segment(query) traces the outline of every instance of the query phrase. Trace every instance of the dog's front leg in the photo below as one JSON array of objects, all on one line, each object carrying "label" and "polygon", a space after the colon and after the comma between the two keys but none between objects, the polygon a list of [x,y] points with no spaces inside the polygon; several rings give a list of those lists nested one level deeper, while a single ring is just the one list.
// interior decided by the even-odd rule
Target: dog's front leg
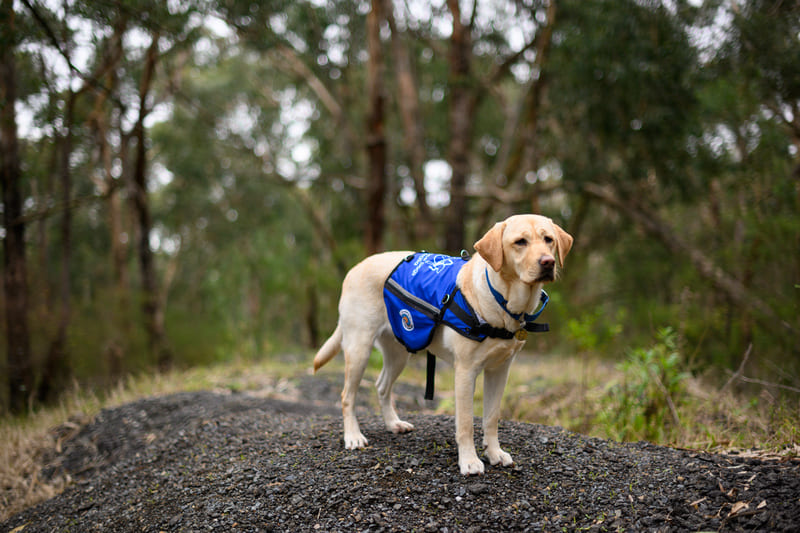
[{"label": "dog's front leg", "polygon": [[459,467],[462,475],[482,474],[484,470],[484,465],[477,454],[474,441],[473,414],[473,401],[477,371],[473,368],[455,364],[455,395],[456,429],[456,442],[458,447]]},{"label": "dog's front leg", "polygon": [[491,465],[502,464],[502,466],[509,466],[514,463],[511,455],[501,449],[498,436],[498,430],[503,392],[506,385],[512,358],[498,367],[484,370],[484,403],[483,426],[483,444]]}]

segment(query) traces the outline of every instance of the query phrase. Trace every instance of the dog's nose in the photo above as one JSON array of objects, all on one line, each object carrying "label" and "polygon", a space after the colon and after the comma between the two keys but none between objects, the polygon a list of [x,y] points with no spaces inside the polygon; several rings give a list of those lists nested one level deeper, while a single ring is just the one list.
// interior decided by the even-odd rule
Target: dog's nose
[{"label": "dog's nose", "polygon": [[555,258],[550,255],[543,255],[539,260],[540,266],[547,269],[552,269],[555,264]]}]

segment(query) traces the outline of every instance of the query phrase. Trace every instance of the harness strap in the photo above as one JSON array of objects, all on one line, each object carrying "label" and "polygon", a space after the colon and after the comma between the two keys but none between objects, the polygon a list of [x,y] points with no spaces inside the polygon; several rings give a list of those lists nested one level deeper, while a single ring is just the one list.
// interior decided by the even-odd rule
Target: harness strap
[{"label": "harness strap", "polygon": [[529,322],[525,324],[524,329],[529,332],[549,332],[549,323],[539,323]]},{"label": "harness strap", "polygon": [[541,289],[540,300],[541,308],[532,314],[527,314],[523,312],[518,313],[514,313],[509,310],[507,306],[508,301],[504,297],[502,294],[493,287],[489,278],[489,273],[487,268],[485,271],[485,275],[488,287],[490,290],[496,301],[506,313],[516,320],[523,320],[526,322],[533,322],[543,311],[549,301],[549,297],[545,291]]},{"label": "harness strap", "polygon": [[[493,338],[510,339],[516,336],[518,332],[512,332],[508,329],[495,327],[487,323],[480,323],[473,309],[464,309],[459,305],[456,304],[449,307],[450,311],[458,317],[462,321],[470,326],[470,336],[481,337],[485,336]],[[536,323],[531,321],[525,323],[522,328],[528,332],[549,332],[549,324],[545,323]],[[544,293],[543,299],[547,297]],[[454,292],[459,291],[458,287]],[[465,305],[470,305],[465,301]],[[449,300],[453,301],[454,297]]]},{"label": "harness strap", "polygon": [[435,354],[434,356],[429,350],[427,354],[426,383],[425,393],[424,396],[425,400],[433,400],[434,398],[435,373],[436,361]]}]

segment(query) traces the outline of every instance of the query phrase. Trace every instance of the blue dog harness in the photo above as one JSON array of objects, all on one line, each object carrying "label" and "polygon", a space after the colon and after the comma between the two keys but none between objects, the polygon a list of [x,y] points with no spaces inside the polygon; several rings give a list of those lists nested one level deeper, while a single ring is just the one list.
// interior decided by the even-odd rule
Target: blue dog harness
[{"label": "blue dog harness", "polygon": [[[427,347],[430,343],[438,325],[443,324],[465,337],[480,342],[489,337],[495,338],[524,340],[529,332],[549,332],[549,325],[532,322],[541,314],[549,299],[546,292],[542,290],[540,310],[533,314],[516,314],[509,311],[506,306],[507,302],[491,284],[486,272],[490,290],[501,307],[516,320],[523,321],[522,329],[516,332],[492,326],[481,319],[468,303],[456,282],[458,274],[468,260],[465,253],[458,257],[423,252],[409,255],[392,271],[384,286],[384,300],[389,321],[396,339],[410,352],[414,353]],[[433,375],[435,367],[435,358],[428,351],[428,382],[426,388],[425,399],[433,399]]]}]

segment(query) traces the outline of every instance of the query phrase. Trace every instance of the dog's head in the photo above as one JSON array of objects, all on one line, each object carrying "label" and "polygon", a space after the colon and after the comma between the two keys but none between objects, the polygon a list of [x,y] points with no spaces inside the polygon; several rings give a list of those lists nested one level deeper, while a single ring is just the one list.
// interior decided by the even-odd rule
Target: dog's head
[{"label": "dog's head", "polygon": [[573,237],[547,217],[536,215],[516,215],[496,224],[483,237],[474,244],[474,248],[493,269],[508,279],[518,279],[528,284],[553,281],[557,275],[556,258],[559,267],[563,267],[565,257],[572,247]]}]

